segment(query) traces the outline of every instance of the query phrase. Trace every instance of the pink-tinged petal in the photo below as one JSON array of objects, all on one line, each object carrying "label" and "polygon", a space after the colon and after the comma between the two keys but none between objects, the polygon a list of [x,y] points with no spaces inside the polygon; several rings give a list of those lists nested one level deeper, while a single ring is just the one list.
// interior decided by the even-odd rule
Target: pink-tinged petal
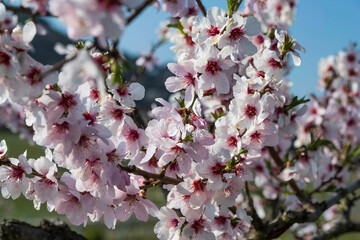
[{"label": "pink-tinged petal", "polygon": [[179,81],[179,77],[170,77],[166,80],[165,84],[166,88],[169,92],[176,92],[184,88],[184,85],[182,85],[180,79]]},{"label": "pink-tinged petal", "polygon": [[184,76],[188,73],[182,65],[174,63],[169,63],[167,66],[170,71],[174,74],[178,76]]},{"label": "pink-tinged petal", "polygon": [[118,208],[117,207],[116,214],[116,218],[121,221],[124,222],[128,220],[132,214],[133,213],[133,209],[129,207],[131,206],[125,202],[122,202]]},{"label": "pink-tinged petal", "polygon": [[115,229],[116,222],[114,210],[110,207],[107,207],[105,211],[104,212],[104,222],[106,226],[110,229]]},{"label": "pink-tinged petal", "polygon": [[147,199],[141,199],[140,201],[144,204],[147,210],[147,211],[151,216],[156,217],[157,217],[157,216],[159,212],[159,210],[155,204],[151,201]]},{"label": "pink-tinged petal", "polygon": [[87,217],[82,211],[81,205],[79,203],[78,205],[72,204],[67,210],[66,215],[69,220],[73,225],[78,226],[82,224],[86,225],[87,221]]},{"label": "pink-tinged petal", "polygon": [[139,203],[134,206],[133,205],[133,210],[136,216],[136,217],[138,220],[146,222],[148,219],[148,213],[144,205],[140,203]]}]

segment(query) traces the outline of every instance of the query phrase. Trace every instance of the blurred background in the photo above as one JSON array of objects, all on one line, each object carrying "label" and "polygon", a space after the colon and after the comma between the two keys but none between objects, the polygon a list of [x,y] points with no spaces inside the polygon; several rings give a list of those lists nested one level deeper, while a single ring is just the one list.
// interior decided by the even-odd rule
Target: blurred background
[{"label": "blurred background", "polygon": [[[333,0],[318,0],[314,1],[304,0],[299,0],[294,23],[290,30],[295,39],[307,49],[306,54],[302,54],[302,66],[293,69],[289,77],[294,84],[292,91],[295,95],[304,96],[313,92],[318,93],[316,89],[317,83],[317,73],[318,63],[321,58],[333,54],[346,47],[351,43],[360,42],[360,32],[358,16],[360,12],[360,0],[337,1]],[[136,69],[135,62],[141,52],[149,53],[152,45],[158,41],[156,30],[159,26],[159,22],[164,20],[170,15],[151,7],[143,12],[124,32],[120,42],[120,48],[130,62],[131,68],[127,76],[132,75]],[[133,217],[125,223],[118,222],[115,230],[108,230],[102,221],[96,224],[89,222],[86,228],[80,226],[73,229],[89,239],[157,239],[152,229],[157,220],[150,216],[150,221],[146,223],[139,222]],[[164,81],[171,75],[166,66],[167,62],[173,62],[174,54],[169,48],[172,44],[166,43],[155,52],[155,56],[161,61],[162,65],[156,67],[153,72],[146,72],[140,77],[140,81],[147,89],[146,98],[140,104],[144,107],[149,107],[155,97],[161,97],[167,99],[169,95],[164,87]],[[70,43],[66,36],[66,30],[62,24],[56,20],[43,18],[40,22],[50,29],[48,36],[37,36],[33,42],[34,49],[46,49],[46,51],[34,51],[32,54],[34,58],[43,63],[52,64],[62,59],[62,56],[57,55],[53,49],[55,43],[60,42],[64,44]],[[44,205],[39,212],[33,208],[32,202],[21,198],[15,201],[0,199],[0,219],[16,219],[37,225],[42,218],[60,218],[66,222],[66,218],[54,213],[49,213]],[[30,146],[26,140],[22,140],[15,134],[4,128],[0,128],[0,140],[6,139],[9,149],[8,155],[16,157],[27,149],[29,157],[36,158],[45,153],[41,147]],[[160,207],[165,204],[165,198],[161,190],[156,188],[148,191],[148,196]],[[202,0],[207,9],[213,6],[217,6],[226,9],[226,0]],[[360,239],[360,234],[352,234],[338,239]],[[279,239],[292,239],[289,234]],[[22,21],[29,16],[20,16]]]}]

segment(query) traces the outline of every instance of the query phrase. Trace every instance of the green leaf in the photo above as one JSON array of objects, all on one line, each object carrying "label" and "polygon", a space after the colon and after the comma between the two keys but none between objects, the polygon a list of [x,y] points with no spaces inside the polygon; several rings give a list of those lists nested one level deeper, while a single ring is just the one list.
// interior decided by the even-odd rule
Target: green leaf
[{"label": "green leaf", "polygon": [[111,70],[113,74],[111,80],[111,86],[114,86],[116,84],[123,85],[124,81],[124,79],[122,73],[122,68],[117,60],[114,60],[111,64]]},{"label": "green leaf", "polygon": [[330,141],[328,140],[318,138],[316,141],[312,141],[306,148],[306,150],[313,151],[317,149],[318,147],[325,146],[329,146],[336,149],[335,145]]},{"label": "green leaf", "polygon": [[329,185],[325,190],[324,188],[324,192],[335,192],[337,188],[334,184]]},{"label": "green leaf", "polygon": [[187,35],[184,31],[184,28],[180,21],[179,21],[175,24],[168,24],[167,27],[170,27],[178,29],[182,34]]},{"label": "green leaf", "polygon": [[214,117],[215,121],[220,118],[224,116],[226,114],[222,111],[219,111],[219,113],[215,112],[210,114]]},{"label": "green leaf", "polygon": [[229,17],[230,17],[234,14],[233,13],[237,11],[239,7],[242,2],[242,0],[227,0],[228,10]]},{"label": "green leaf", "polygon": [[83,41],[79,41],[75,43],[75,47],[79,50],[85,48],[85,42]]},{"label": "green leaf", "polygon": [[243,148],[239,151],[238,155],[243,154],[249,153],[248,152],[248,150]]},{"label": "green leaf", "polygon": [[352,158],[353,158],[359,155],[360,153],[360,145],[359,145],[348,155]]},{"label": "green leaf", "polygon": [[185,99],[181,97],[178,99],[179,98],[175,98],[175,99],[178,103],[180,107],[181,108],[185,108],[185,101],[184,103]]},{"label": "green leaf", "polygon": [[183,142],[187,143],[188,142],[193,142],[193,134],[191,133],[187,135],[186,136],[183,140]]},{"label": "green leaf", "polygon": [[234,157],[228,162],[228,163],[226,167],[227,170],[229,170],[233,168],[237,163]]},{"label": "green leaf", "polygon": [[127,72],[131,70],[131,66],[130,62],[126,60],[122,60],[121,65],[122,70],[125,72]]},{"label": "green leaf", "polygon": [[295,97],[293,97],[292,101],[286,106],[286,110],[288,111],[294,108],[299,105],[303,104],[310,101],[309,99],[305,99],[305,95],[303,98],[299,99],[298,98],[296,95]]}]

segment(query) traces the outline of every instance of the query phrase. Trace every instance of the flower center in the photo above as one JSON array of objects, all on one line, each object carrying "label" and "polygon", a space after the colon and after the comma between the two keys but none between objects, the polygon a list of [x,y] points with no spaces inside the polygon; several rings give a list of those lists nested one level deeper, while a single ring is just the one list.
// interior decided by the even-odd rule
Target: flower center
[{"label": "flower center", "polygon": [[220,29],[218,27],[211,25],[209,29],[207,31],[207,35],[210,36],[214,36],[219,34],[220,33]]},{"label": "flower center", "polygon": [[237,147],[237,141],[236,137],[232,136],[228,138],[227,141],[228,146],[233,148]]},{"label": "flower center", "polygon": [[8,66],[10,65],[10,61],[11,57],[7,54],[3,52],[0,52],[0,64],[4,64],[4,65]]},{"label": "flower center", "polygon": [[130,132],[128,136],[128,137],[131,141],[135,141],[139,139],[139,133],[135,130],[130,130]]},{"label": "flower center", "polygon": [[354,62],[355,61],[355,57],[354,54],[348,54],[347,57],[347,61],[350,62]]},{"label": "flower center", "polygon": [[214,218],[216,224],[220,225],[224,225],[226,222],[227,218],[223,216],[219,216]]},{"label": "flower center", "polygon": [[170,227],[176,227],[178,225],[179,221],[176,219],[172,219],[170,223]]},{"label": "flower center", "polygon": [[216,61],[210,61],[210,59],[207,63],[205,71],[211,73],[213,75],[215,75],[217,72],[222,70],[218,64],[218,62]]},{"label": "flower center", "polygon": [[42,78],[40,76],[41,71],[40,69],[35,67],[31,67],[30,70],[26,76],[27,80],[29,81],[31,85],[33,85],[42,81]]},{"label": "flower center", "polygon": [[70,94],[66,93],[61,95],[63,96],[62,97],[59,103],[59,106],[61,106],[66,109],[68,109],[76,105],[76,101],[74,100],[74,96]]},{"label": "flower center", "polygon": [[83,115],[86,120],[90,121],[89,124],[90,125],[94,125],[96,121],[96,116],[91,114],[92,113],[87,112],[85,113],[83,113]]},{"label": "flower center", "polygon": [[12,169],[12,178],[17,179],[21,179],[23,174],[24,174],[24,171],[22,167],[20,166],[13,166]]},{"label": "flower center", "polygon": [[245,114],[247,117],[251,119],[254,118],[255,114],[256,116],[257,110],[255,106],[247,105],[245,110]]},{"label": "flower center", "polygon": [[64,122],[60,124],[58,123],[53,124],[53,127],[56,133],[59,134],[65,134],[68,129],[69,131],[69,126],[68,122]]},{"label": "flower center", "polygon": [[188,86],[192,85],[193,87],[195,84],[195,79],[189,72],[185,77],[184,75],[185,81],[185,82]]},{"label": "flower center", "polygon": [[197,179],[199,180],[195,180],[193,183],[193,186],[194,192],[204,192],[206,184],[206,183],[201,180],[201,179]]},{"label": "flower center", "polygon": [[204,220],[202,219],[198,219],[200,220],[195,220],[193,224],[191,226],[195,231],[195,233],[197,233],[203,230],[204,229],[203,222],[204,224]]},{"label": "flower center", "polygon": [[221,174],[223,169],[223,165],[219,164],[221,163],[216,163],[215,165],[211,167],[211,172],[216,175],[220,175]]},{"label": "flower center", "polygon": [[259,142],[261,135],[258,131],[256,131],[250,135],[251,140],[254,141]]},{"label": "flower center", "polygon": [[117,120],[121,120],[123,117],[123,110],[121,109],[114,109],[111,113],[113,118],[115,118]]},{"label": "flower center", "polygon": [[192,41],[192,37],[188,35],[184,35],[185,41],[186,44],[190,47],[194,46],[195,43]]},{"label": "flower center", "polygon": [[241,38],[241,36],[242,38],[244,34],[243,29],[239,28],[234,28],[230,33],[229,38],[233,41],[235,41]]},{"label": "flower center", "polygon": [[270,58],[268,61],[269,66],[275,69],[281,68],[281,66],[280,62],[276,61],[274,58]]}]

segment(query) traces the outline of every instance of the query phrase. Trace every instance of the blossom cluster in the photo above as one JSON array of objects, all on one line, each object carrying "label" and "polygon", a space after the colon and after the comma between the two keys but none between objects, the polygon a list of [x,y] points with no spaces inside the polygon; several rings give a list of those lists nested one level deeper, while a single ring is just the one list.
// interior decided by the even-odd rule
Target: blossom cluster
[{"label": "blossom cluster", "polygon": [[[126,26],[125,7],[136,13],[138,7],[147,1],[72,1],[24,1],[23,6],[32,6],[33,12],[42,15],[52,14],[67,24],[69,38],[95,37],[96,41],[66,49],[57,46],[57,50],[67,54],[67,61],[60,67],[42,65],[27,54],[38,27],[31,20],[21,27],[13,14],[0,5],[0,111],[2,119],[15,131],[19,131],[45,150],[45,155],[37,159],[29,158],[25,152],[17,158],[8,157],[6,141],[0,142],[0,183],[3,197],[16,199],[22,194],[34,203],[36,210],[44,203],[49,210],[64,214],[73,225],[86,225],[88,220],[95,222],[103,217],[106,227],[115,228],[116,221],[127,221],[133,213],[140,221],[147,221],[149,214],[160,219],[153,229],[160,239],[245,239],[251,232],[253,218],[247,210],[253,207],[260,219],[270,212],[262,207],[264,201],[278,201],[285,204],[285,209],[304,209],[304,201],[295,194],[280,195],[289,190],[285,182],[297,180],[297,188],[304,189],[307,183],[312,182],[314,189],[336,175],[336,181],[345,183],[347,167],[337,168],[341,164],[330,147],[314,148],[314,137],[331,140],[331,147],[340,149],[358,137],[358,94],[359,52],[352,47],[336,56],[323,61],[321,67],[322,86],[326,91],[324,98],[314,98],[307,111],[301,104],[305,102],[291,97],[287,75],[292,65],[299,66],[301,62],[300,52],[306,51],[288,32],[288,27],[292,24],[296,1],[274,0],[270,1],[246,0],[244,13],[234,9],[227,11],[214,7],[209,9],[204,16],[196,15],[200,7],[193,0],[159,1],[154,4],[173,15],[161,32],[162,41],[166,39],[174,44],[172,49],[176,54],[176,63],[169,63],[168,68],[173,75],[165,81],[166,90],[174,94],[172,100],[156,99],[158,105],[149,114],[152,119],[145,124],[137,118],[136,102],[145,96],[145,87],[134,81],[126,81],[121,75],[122,57],[114,44]],[[147,189],[158,185],[167,191],[167,205],[159,208],[146,197]],[[151,69],[155,59],[152,53],[137,60],[137,65]],[[346,122],[331,118],[334,112],[346,115]],[[249,201],[249,184],[259,189],[252,196],[254,202]],[[287,167],[276,161],[277,156],[287,160]],[[292,151],[295,134],[298,134],[295,146],[303,151]],[[353,151],[358,145],[350,145],[349,152]]]},{"label": "blossom cluster", "polygon": [[[329,189],[336,186],[344,187],[349,180],[354,176],[352,173],[358,174],[356,163],[358,155],[360,134],[359,129],[359,111],[360,107],[359,103],[360,63],[360,51],[356,48],[354,44],[350,44],[345,50],[341,51],[334,56],[330,56],[320,61],[319,70],[319,86],[323,93],[319,96],[313,96],[305,114],[298,119],[297,136],[295,143],[298,147],[310,144],[313,138],[323,139],[327,141],[325,147],[319,147],[308,153],[303,155],[295,165],[284,169],[283,176],[287,179],[293,178],[298,182],[311,183],[316,190],[326,187]],[[339,205],[336,205],[326,211],[324,215],[326,223],[319,227],[326,231],[342,219],[341,215],[343,211]],[[319,228],[314,224],[311,225],[307,224],[308,234],[316,232]],[[342,116],[338,118],[334,118],[334,116]]]}]

